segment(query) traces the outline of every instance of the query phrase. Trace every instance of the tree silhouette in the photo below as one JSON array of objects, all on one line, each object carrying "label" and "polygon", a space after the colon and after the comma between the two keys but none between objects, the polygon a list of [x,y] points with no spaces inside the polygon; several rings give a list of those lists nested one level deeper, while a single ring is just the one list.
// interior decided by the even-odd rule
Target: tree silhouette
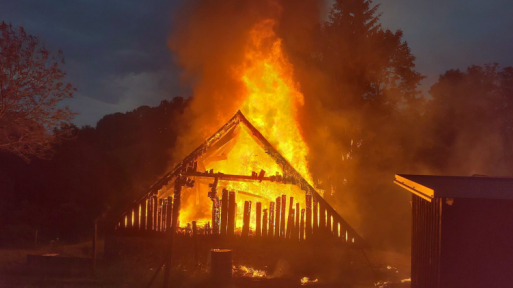
[{"label": "tree silhouette", "polygon": [[28,162],[33,157],[48,159],[52,156],[54,144],[72,135],[76,128],[70,122],[75,114],[67,107],[62,107],[59,102],[67,98],[71,98],[76,89],[69,83],[64,82],[65,73],[60,67],[65,63],[61,50],[56,56],[50,56],[50,52],[39,42],[38,38],[26,33],[22,27],[16,29],[2,21],[0,28],[0,150],[11,152]]},{"label": "tree silhouette", "polygon": [[427,114],[429,118],[427,130],[431,133],[431,139],[435,139],[429,148],[429,156],[424,160],[432,167],[444,173],[460,174],[467,175],[475,173],[492,173],[496,175],[503,175],[513,167],[510,163],[513,159],[512,147],[513,141],[513,67],[500,68],[498,64],[487,64],[483,66],[469,66],[466,71],[454,70],[446,71],[430,89],[433,99],[428,105]]}]

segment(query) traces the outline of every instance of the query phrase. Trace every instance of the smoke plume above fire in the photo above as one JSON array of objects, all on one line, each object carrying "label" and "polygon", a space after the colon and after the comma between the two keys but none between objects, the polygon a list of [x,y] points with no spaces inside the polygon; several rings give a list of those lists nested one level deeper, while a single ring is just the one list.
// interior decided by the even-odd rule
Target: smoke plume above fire
[{"label": "smoke plume above fire", "polygon": [[304,97],[299,90],[299,83],[294,80],[294,68],[287,58],[282,48],[282,41],[275,31],[279,27],[284,3],[273,1],[197,1],[184,8],[186,12],[178,23],[177,29],[169,41],[170,48],[176,52],[178,62],[184,69],[184,80],[192,84],[194,96],[186,115],[190,127],[185,127],[179,139],[177,158],[185,155],[196,145],[208,137],[226,122],[239,109],[267,139],[308,181],[312,183],[307,161],[308,148],[303,138],[298,120],[298,108],[304,104]]}]

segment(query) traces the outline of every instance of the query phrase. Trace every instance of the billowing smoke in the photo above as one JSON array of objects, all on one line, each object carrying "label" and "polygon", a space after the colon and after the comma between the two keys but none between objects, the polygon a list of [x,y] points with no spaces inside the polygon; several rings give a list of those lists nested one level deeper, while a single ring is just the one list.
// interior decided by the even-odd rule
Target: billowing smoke
[{"label": "billowing smoke", "polygon": [[420,95],[418,84],[424,77],[414,70],[415,58],[402,38],[402,32],[386,30],[380,27],[378,8],[369,1],[358,0],[344,1],[284,0],[274,1],[223,1],[199,0],[187,1],[177,15],[169,41],[169,46],[184,71],[183,83],[192,87],[194,96],[185,114],[182,129],[174,155],[175,160],[179,160],[212,134],[240,109],[248,88],[234,72],[245,60],[244,52],[253,27],[265,19],[274,21],[274,32],[281,41],[285,56],[292,65],[297,88],[304,97],[304,105],[297,107],[302,136],[308,145],[309,151],[307,160],[316,186],[325,191],[325,197],[350,224],[373,244],[406,250],[409,244],[410,206],[410,195],[392,184],[394,173],[429,173],[435,170],[426,162],[424,153],[429,153],[430,142],[426,122],[425,101]]}]

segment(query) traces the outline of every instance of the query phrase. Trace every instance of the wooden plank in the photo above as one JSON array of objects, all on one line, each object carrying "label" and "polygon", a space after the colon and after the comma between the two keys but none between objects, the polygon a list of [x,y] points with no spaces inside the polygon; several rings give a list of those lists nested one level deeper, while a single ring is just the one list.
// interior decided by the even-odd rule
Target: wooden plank
[{"label": "wooden plank", "polygon": [[262,237],[267,237],[267,233],[268,219],[268,209],[264,209],[263,211],[262,228]]},{"label": "wooden plank", "polygon": [[228,196],[228,190],[224,189],[223,189],[222,193],[221,208],[221,221],[220,234],[222,235],[226,235],[227,231],[228,210],[228,201],[229,203]]},{"label": "wooden plank", "polygon": [[280,237],[283,238],[285,237],[285,231],[286,211],[286,195],[282,195],[281,204],[282,205],[281,210],[280,233]]},{"label": "wooden plank", "polygon": [[235,192],[229,192],[228,217],[228,223],[227,234],[230,235],[234,235],[235,227],[235,221],[236,203],[236,199]]},{"label": "wooden plank", "polygon": [[243,216],[243,224],[242,235],[240,235],[244,238],[246,238],[249,236],[249,232],[250,228],[249,227],[250,223],[251,205],[251,201],[245,201],[244,205]]},{"label": "wooden plank", "polygon": [[158,231],[158,200],[156,196],[154,196],[153,199],[153,229],[154,231]]},{"label": "wooden plank", "polygon": [[153,214],[154,216],[153,209],[153,197],[151,196],[152,197],[148,197],[147,202],[148,206],[147,207],[147,230],[151,231],[152,229],[153,231]]},{"label": "wooden plank", "polygon": [[335,218],[333,218],[333,235],[337,238],[339,238],[340,237],[339,232],[339,223],[337,219]]},{"label": "wooden plank", "polygon": [[147,199],[144,199],[141,203],[141,220],[140,222],[141,228],[139,229],[143,231],[146,230],[147,214],[146,216],[147,210]]},{"label": "wooden plank", "polygon": [[326,209],[324,204],[323,203],[319,203],[319,231],[324,234],[326,227]]},{"label": "wooden plank", "polygon": [[288,226],[290,226],[290,233],[288,237],[288,239],[293,239],[293,233],[295,220],[294,217],[295,213],[295,209],[291,209],[290,213],[288,214],[293,216],[288,220]]},{"label": "wooden plank", "polygon": [[166,224],[166,231],[171,227],[172,215],[172,208],[173,206],[172,202],[172,198],[170,195],[167,199],[167,207]]},{"label": "wooden plank", "polygon": [[141,205],[142,204],[138,203],[136,204],[135,205],[134,226],[134,230],[139,230],[140,228],[140,215]]},{"label": "wooden plank", "polygon": [[133,210],[135,209],[131,208],[128,213],[127,216],[127,229],[131,230],[133,228],[132,221],[134,212]]},{"label": "wooden plank", "polygon": [[257,202],[256,205],[256,227],[255,236],[259,238],[259,236],[260,238],[262,233],[261,228],[261,202]]},{"label": "wooden plank", "polygon": [[167,212],[168,214],[167,208],[168,210],[168,205],[167,198],[164,198],[162,203],[162,226],[161,231],[164,232],[166,231],[167,221],[166,223],[167,217]]},{"label": "wooden plank", "polygon": [[317,199],[314,196],[313,198],[313,225],[312,230],[313,234],[317,234],[318,233],[319,221],[319,210],[318,212],[319,207]]},{"label": "wooden plank", "polygon": [[290,239],[292,236],[293,227],[294,223],[294,198],[292,197],[290,197],[289,206],[289,210],[287,222],[286,234],[286,238]]},{"label": "wooden plank", "polygon": [[305,221],[306,223],[305,239],[309,239],[311,237],[312,233],[312,195],[306,195],[306,216]]},{"label": "wooden plank", "polygon": [[327,210],[326,213],[327,217],[326,215],[326,225],[327,231],[331,236],[332,232],[332,214],[330,210]]},{"label": "wooden plank", "polygon": [[296,222],[294,226],[294,231],[293,236],[295,240],[297,240],[299,239],[300,221],[300,214],[301,212],[299,203],[296,203],[296,207],[295,209],[296,217],[295,215]]},{"label": "wooden plank", "polygon": [[280,227],[281,209],[281,197],[277,197],[276,201],[276,205],[275,222],[275,233],[274,237],[276,238],[280,238]]},{"label": "wooden plank", "polygon": [[197,226],[196,221],[192,221],[192,229],[193,247],[193,254],[195,266],[199,264],[198,254],[197,233]]},{"label": "wooden plank", "polygon": [[302,209],[301,211],[301,215],[299,235],[299,239],[300,241],[304,241],[305,239],[304,235],[305,233],[305,209]]},{"label": "wooden plank", "polygon": [[163,199],[159,199],[157,203],[158,203],[158,211],[157,218],[158,216],[157,227],[157,231],[162,232],[162,217]]},{"label": "wooden plank", "polygon": [[270,202],[269,215],[268,236],[269,238],[273,238],[275,229],[274,228],[274,218],[275,206],[275,202]]},{"label": "wooden plank", "polygon": [[219,211],[220,205],[219,200],[217,196],[216,196],[212,198],[212,232],[214,235],[218,235],[219,233],[220,225],[220,215]]}]

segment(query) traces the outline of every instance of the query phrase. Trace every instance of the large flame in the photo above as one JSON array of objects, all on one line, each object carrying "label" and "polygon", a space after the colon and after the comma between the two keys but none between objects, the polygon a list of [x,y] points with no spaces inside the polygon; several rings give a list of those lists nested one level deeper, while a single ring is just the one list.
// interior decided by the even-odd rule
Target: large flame
[{"label": "large flame", "polygon": [[[283,54],[281,41],[276,35],[273,29],[274,21],[266,20],[259,23],[250,31],[245,53],[245,60],[233,69],[234,77],[244,83],[246,90],[240,109],[246,117],[282,155],[308,182],[312,183],[306,159],[308,148],[302,137],[297,119],[297,107],[304,104],[303,96],[299,91],[293,77],[293,67]],[[258,172],[262,170],[266,171],[266,175],[283,174],[282,168],[259,146],[251,136],[251,132],[242,127],[236,133],[234,145],[229,147],[228,152],[215,159],[200,159],[205,169],[227,174],[250,175],[252,171]],[[262,203],[262,209],[267,209],[270,202],[282,195],[294,198],[294,203],[300,203],[301,208],[305,208],[305,193],[296,186],[265,182],[234,182],[220,181],[218,187],[219,193],[222,188],[237,192],[237,228],[241,228],[244,201],[252,201],[252,211],[258,201]],[[211,203],[208,199],[200,201],[198,191],[202,191],[201,198],[206,198],[207,182],[201,184],[198,179],[197,196],[188,195],[183,203],[183,208],[181,217],[181,224],[194,220],[202,222],[210,221]],[[251,224],[255,224],[255,215],[253,211]],[[287,198],[287,211],[289,207],[289,198]]]},{"label": "large flame", "polygon": [[293,66],[284,57],[281,45],[281,39],[277,38],[273,30],[274,21],[267,20],[258,24],[250,33],[251,37],[246,50],[246,62],[243,66],[242,72],[240,77],[244,82],[248,90],[248,94],[241,108],[242,112],[252,123],[275,147],[308,182],[312,183],[306,160],[308,149],[302,137],[297,119],[297,106],[305,104],[303,96],[297,89],[293,76]]}]

